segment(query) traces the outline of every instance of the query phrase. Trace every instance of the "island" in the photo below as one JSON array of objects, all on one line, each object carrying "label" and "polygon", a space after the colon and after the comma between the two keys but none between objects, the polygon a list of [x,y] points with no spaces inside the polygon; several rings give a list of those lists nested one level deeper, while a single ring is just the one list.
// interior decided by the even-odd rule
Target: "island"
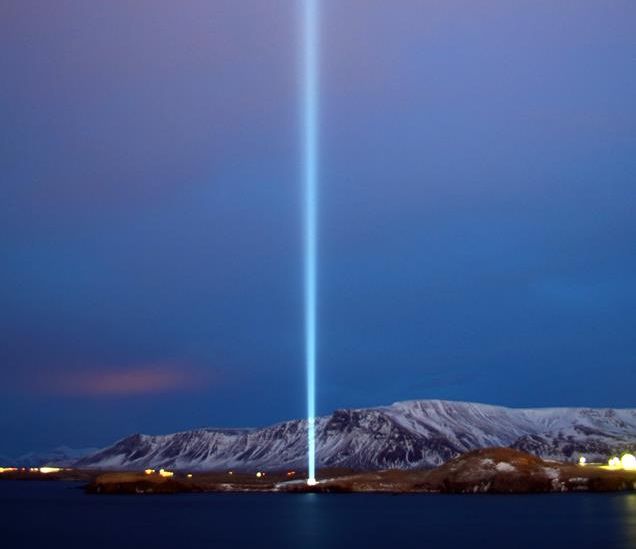
[{"label": "island", "polygon": [[86,485],[87,492],[95,494],[162,494],[196,492],[353,493],[355,492],[495,494],[591,492],[626,491],[636,490],[636,471],[607,465],[582,463],[578,464],[546,460],[511,448],[486,448],[469,452],[433,469],[417,470],[354,471],[339,469],[325,469],[320,471],[316,485],[308,485],[302,472],[291,471],[275,472],[257,471],[252,473],[235,471],[200,473],[149,470],[137,472],[107,472],[96,474]]}]

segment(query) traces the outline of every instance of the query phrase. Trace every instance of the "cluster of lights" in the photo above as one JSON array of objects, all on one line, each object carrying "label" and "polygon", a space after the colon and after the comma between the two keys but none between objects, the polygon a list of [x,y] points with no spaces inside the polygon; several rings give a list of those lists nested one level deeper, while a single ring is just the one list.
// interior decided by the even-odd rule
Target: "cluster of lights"
[{"label": "cluster of lights", "polygon": [[[159,476],[163,477],[164,478],[170,478],[174,477],[175,472],[167,470],[166,470],[162,468],[158,472]],[[156,473],[156,469],[149,468],[144,470],[144,474],[147,475],[152,475]],[[190,473],[188,473],[186,478],[191,478],[194,476]]]},{"label": "cluster of lights", "polygon": [[625,454],[620,458],[614,456],[608,460],[608,468],[614,470],[619,470],[636,471],[636,457],[631,454]]},{"label": "cluster of lights", "polygon": [[[603,465],[596,463],[590,464],[604,469],[615,470],[636,471],[636,456],[625,452],[621,457],[613,456],[608,460],[607,465]],[[587,460],[584,456],[580,456],[578,462],[579,466],[587,466]]]},{"label": "cluster of lights", "polygon": [[[54,467],[50,467],[44,466],[46,467],[39,467],[41,468],[33,467],[28,468],[28,472],[35,473],[40,473],[44,474],[57,473],[63,470],[62,468]],[[22,471],[26,472],[27,468],[24,467],[20,469],[16,467],[0,467],[0,474],[10,472]]]}]

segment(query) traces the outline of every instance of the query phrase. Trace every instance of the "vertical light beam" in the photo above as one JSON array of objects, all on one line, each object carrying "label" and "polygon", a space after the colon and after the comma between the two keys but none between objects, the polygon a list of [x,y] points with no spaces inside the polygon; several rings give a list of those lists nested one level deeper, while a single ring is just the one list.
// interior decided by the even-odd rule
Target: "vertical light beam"
[{"label": "vertical light beam", "polygon": [[317,191],[318,175],[318,128],[319,44],[318,35],[319,17],[318,0],[303,0],[303,50],[302,63],[303,143],[304,237],[304,281],[305,303],[305,351],[307,398],[308,485],[316,484],[315,473],[315,462],[316,446],[315,441],[316,387],[317,319],[317,222],[318,195]]}]

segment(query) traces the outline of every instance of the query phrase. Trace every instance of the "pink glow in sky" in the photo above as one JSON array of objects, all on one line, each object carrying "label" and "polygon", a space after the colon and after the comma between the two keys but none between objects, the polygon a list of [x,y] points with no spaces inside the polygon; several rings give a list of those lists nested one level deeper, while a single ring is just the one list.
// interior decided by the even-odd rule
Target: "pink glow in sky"
[{"label": "pink glow in sky", "polygon": [[198,387],[207,385],[205,377],[194,370],[190,366],[177,363],[162,363],[155,365],[151,364],[145,365],[131,366],[125,369],[117,369],[111,368],[64,372],[47,380],[42,388],[47,392],[72,396],[106,397],[111,396],[126,396],[180,392],[194,390]]}]

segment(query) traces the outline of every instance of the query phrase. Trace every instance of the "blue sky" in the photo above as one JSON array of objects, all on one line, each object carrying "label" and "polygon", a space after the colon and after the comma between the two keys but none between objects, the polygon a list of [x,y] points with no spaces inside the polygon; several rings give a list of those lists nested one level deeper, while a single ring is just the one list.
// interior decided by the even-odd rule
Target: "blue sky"
[{"label": "blue sky", "polygon": [[[0,454],[58,445],[98,446],[135,431],[158,433],[199,426],[252,426],[303,416],[304,398],[298,5],[293,1],[67,2],[6,1],[0,9],[0,242],[3,258],[0,274]],[[634,2],[323,0],[322,41],[318,411],[419,398],[447,398],[519,406],[565,405],[634,406],[636,286],[636,47]]]}]

